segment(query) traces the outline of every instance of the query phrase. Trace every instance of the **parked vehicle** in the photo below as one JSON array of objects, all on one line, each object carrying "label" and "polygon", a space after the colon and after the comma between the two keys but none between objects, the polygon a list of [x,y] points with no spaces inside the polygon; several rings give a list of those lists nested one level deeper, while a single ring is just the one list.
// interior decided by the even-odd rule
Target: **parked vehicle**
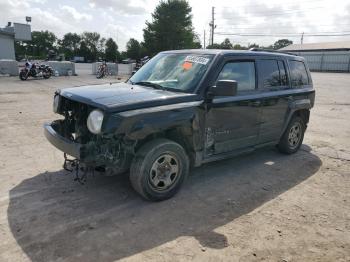
[{"label": "parked vehicle", "polygon": [[310,111],[314,104],[315,94],[310,73],[303,58],[298,56],[280,53],[257,50],[253,51],[211,50],[181,50],[163,52],[154,57],[138,71],[125,83],[63,89],[55,93],[53,107],[55,112],[66,118],[44,125],[45,137],[56,147],[65,153],[75,158],[74,164],[89,170],[93,168],[120,173],[130,170],[130,180],[133,187],[144,198],[155,201],[167,199],[171,197],[178,191],[188,175],[191,166],[197,167],[205,163],[222,159],[253,151],[258,148],[275,145],[282,153],[289,154],[296,153],[301,146],[310,115]]},{"label": "parked vehicle", "polygon": [[136,62],[136,64],[135,68],[132,73],[132,75],[138,71],[143,65],[147,63],[150,59],[148,56],[146,56],[142,58]]},{"label": "parked vehicle", "polygon": [[51,67],[48,65],[41,64],[41,65],[37,63],[31,63],[27,61],[25,64],[25,67],[22,69],[21,70],[19,74],[19,78],[22,80],[27,80],[28,77],[32,77],[36,78],[38,77],[42,77],[46,79],[50,78],[54,73],[52,67]]},{"label": "parked vehicle", "polygon": [[122,60],[122,64],[129,64],[137,62],[136,61],[136,60],[129,58]]},{"label": "parked vehicle", "polygon": [[106,61],[105,61],[100,65],[99,65],[97,70],[96,77],[97,78],[99,79],[104,77],[105,76],[110,74],[109,71]]}]

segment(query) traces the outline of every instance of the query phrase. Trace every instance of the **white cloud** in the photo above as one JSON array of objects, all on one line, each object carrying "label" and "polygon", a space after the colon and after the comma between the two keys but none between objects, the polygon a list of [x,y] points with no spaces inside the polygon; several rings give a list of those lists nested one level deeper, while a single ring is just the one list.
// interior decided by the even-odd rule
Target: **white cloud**
[{"label": "white cloud", "polygon": [[146,11],[145,4],[146,6],[146,1],[144,0],[134,0],[130,1],[126,0],[89,0],[89,4],[91,8],[95,8],[108,9],[115,12],[120,14],[131,15],[141,15],[145,13]]},{"label": "white cloud", "polygon": [[[242,33],[262,33],[266,34],[287,33],[300,33],[334,32],[349,31],[350,23],[350,0],[336,2],[329,0],[309,1],[297,0],[286,0],[282,3],[278,0],[261,1],[233,0],[189,0],[193,16],[193,24],[201,40],[203,39],[203,31],[206,30],[207,44],[209,37],[209,24],[211,17],[211,7],[216,6],[215,15],[217,27],[216,32]],[[73,1],[21,0],[0,0],[0,25],[5,26],[8,21],[15,22],[25,22],[25,16],[32,16],[32,30],[48,30],[54,32],[58,37],[62,37],[65,33],[70,32],[82,33],[84,31],[96,31],[104,37],[113,37],[121,50],[125,50],[125,45],[129,38],[135,38],[141,41],[146,20],[151,21],[151,14],[160,0],[77,0]],[[255,43],[268,45],[282,37],[263,37],[231,36],[215,35],[215,42],[219,43],[227,37],[233,42],[242,44]],[[350,40],[350,37],[320,37],[304,36],[304,42],[334,41],[341,40]],[[300,36],[289,38],[296,42],[300,42]]]},{"label": "white cloud", "polygon": [[79,12],[74,8],[70,6],[64,5],[65,6],[61,6],[60,8],[68,17],[72,18],[77,21],[86,20],[90,20],[92,19],[92,15]]}]

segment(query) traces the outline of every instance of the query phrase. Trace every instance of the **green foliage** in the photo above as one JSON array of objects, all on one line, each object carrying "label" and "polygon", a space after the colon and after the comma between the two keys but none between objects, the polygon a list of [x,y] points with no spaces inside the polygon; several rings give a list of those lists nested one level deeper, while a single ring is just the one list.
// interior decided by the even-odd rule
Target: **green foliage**
[{"label": "green foliage", "polygon": [[233,45],[227,37],[221,44],[213,43],[215,44],[209,45],[208,44],[207,49],[234,49],[234,46]]},{"label": "green foliage", "polygon": [[293,41],[292,41],[288,39],[281,39],[277,41],[273,44],[273,49],[277,50],[287,46],[293,44]]},{"label": "green foliage", "polygon": [[221,49],[221,44],[214,43],[214,44],[209,45],[205,48],[210,49]]},{"label": "green foliage", "polygon": [[151,55],[153,55],[161,51],[170,50],[192,48],[198,48],[198,42],[195,35],[192,23],[192,15],[191,13],[192,9],[186,0],[166,0],[159,3],[152,15],[153,22],[146,22],[146,27],[144,30],[144,45]]},{"label": "green foliage", "polygon": [[98,45],[100,37],[100,36],[101,35],[96,32],[84,32],[82,35],[82,40],[85,44],[87,48],[82,54],[82,56],[84,56],[86,60],[91,61],[96,61],[98,57]]},{"label": "green foliage", "polygon": [[232,44],[228,38],[226,38],[221,44],[221,49],[233,49],[233,45]]},{"label": "green foliage", "polygon": [[135,39],[134,38],[130,38],[126,45],[126,53],[128,57],[128,58],[137,59],[141,58],[141,46],[139,42]]},{"label": "green foliage", "polygon": [[63,52],[66,58],[67,59],[71,59],[76,55],[77,55],[80,45],[81,38],[78,34],[74,33],[68,33],[63,36],[62,40],[60,40],[58,41],[60,48],[60,52]]},{"label": "green foliage", "polygon": [[[17,44],[17,50],[20,53],[25,53],[30,56],[32,57],[36,57],[42,59],[46,58],[48,54],[49,50],[57,51],[57,47],[56,46],[57,42],[57,38],[54,33],[50,32],[46,30],[47,31],[33,31],[32,34],[32,40],[25,43]],[[19,50],[18,49],[22,49],[21,51]]]},{"label": "green foliage", "polygon": [[118,46],[115,41],[111,38],[109,38],[106,42],[105,47],[106,45],[105,52],[105,59],[108,61],[113,62],[117,61],[119,54],[118,50]]}]

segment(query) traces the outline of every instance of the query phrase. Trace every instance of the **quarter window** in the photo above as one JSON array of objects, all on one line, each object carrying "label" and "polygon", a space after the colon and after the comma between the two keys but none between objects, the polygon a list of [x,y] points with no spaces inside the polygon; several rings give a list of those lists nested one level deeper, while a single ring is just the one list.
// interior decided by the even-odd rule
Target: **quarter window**
[{"label": "quarter window", "polygon": [[218,80],[233,80],[237,81],[238,87],[238,92],[243,91],[255,90],[255,63],[252,61],[238,61],[236,62],[230,62],[226,64],[225,65],[220,73],[218,77]]},{"label": "quarter window", "polygon": [[289,61],[291,78],[291,82],[293,87],[300,87],[304,85],[308,85],[309,83],[308,77],[304,63],[301,61]]}]

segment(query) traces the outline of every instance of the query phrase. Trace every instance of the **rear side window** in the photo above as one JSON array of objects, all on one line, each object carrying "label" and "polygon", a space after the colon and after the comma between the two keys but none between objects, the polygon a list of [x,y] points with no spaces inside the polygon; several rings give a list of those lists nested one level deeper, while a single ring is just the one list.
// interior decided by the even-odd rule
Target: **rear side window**
[{"label": "rear side window", "polygon": [[258,66],[259,78],[263,89],[276,89],[276,87],[287,87],[288,85],[288,81],[284,64],[284,62],[280,60],[259,60],[258,62]]},{"label": "rear side window", "polygon": [[291,60],[293,61],[289,61],[290,68],[291,82],[293,87],[300,87],[304,85],[308,85],[309,83],[309,81],[305,65],[302,61],[297,61]]},{"label": "rear side window", "polygon": [[220,80],[233,80],[237,81],[238,87],[238,92],[243,91],[255,90],[255,63],[252,61],[236,61],[234,62],[230,62],[226,63],[219,75],[217,81]]}]

